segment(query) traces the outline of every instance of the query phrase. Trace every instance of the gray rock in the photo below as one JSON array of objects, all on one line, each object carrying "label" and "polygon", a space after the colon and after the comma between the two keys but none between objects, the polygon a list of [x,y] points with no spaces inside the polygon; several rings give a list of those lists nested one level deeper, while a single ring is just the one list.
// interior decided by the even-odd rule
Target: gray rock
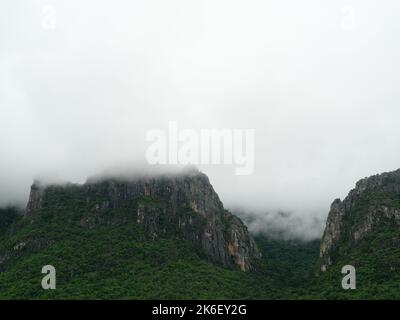
[{"label": "gray rock", "polygon": [[[97,224],[105,223],[106,219],[103,213],[115,209],[126,208],[126,216],[134,214],[136,222],[141,225],[150,239],[171,235],[190,241],[195,249],[206,255],[209,259],[225,266],[239,266],[242,271],[254,270],[261,254],[246,227],[241,220],[224,209],[223,205],[209,181],[208,177],[197,170],[190,170],[181,174],[137,177],[130,179],[122,177],[116,178],[90,179],[84,185],[76,186],[81,197],[85,198],[91,209],[80,218],[79,225],[89,228],[95,228]],[[51,187],[43,187],[36,183],[32,186],[29,202],[27,206],[27,216],[32,215],[43,207],[47,194]],[[120,219],[117,223],[124,223]]]},{"label": "gray rock", "polygon": [[343,242],[355,244],[371,232],[384,221],[396,226],[400,226],[400,169],[395,171],[372,176],[361,180],[357,182],[356,186],[343,201],[337,199],[333,202],[328,216],[325,230],[320,247],[320,270],[324,273],[333,262],[332,252]]}]

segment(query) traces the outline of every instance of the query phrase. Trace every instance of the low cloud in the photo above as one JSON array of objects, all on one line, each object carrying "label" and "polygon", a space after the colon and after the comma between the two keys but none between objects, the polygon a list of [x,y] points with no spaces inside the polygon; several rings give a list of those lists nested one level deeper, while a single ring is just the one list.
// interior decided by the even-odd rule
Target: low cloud
[{"label": "low cloud", "polygon": [[[180,127],[198,132],[203,129],[255,130],[254,174],[236,177],[232,165],[200,165],[199,169],[208,175],[214,187],[227,207],[242,207],[249,212],[257,212],[256,219],[263,225],[275,225],[277,230],[288,229],[290,235],[317,235],[318,224],[326,218],[332,199],[343,198],[359,179],[376,173],[397,169],[400,165],[399,135],[400,93],[396,85],[400,79],[399,19],[400,2],[393,0],[361,0],[322,2],[317,0],[251,1],[191,1],[183,0],[117,1],[106,0],[26,1],[2,0],[0,6],[0,206],[12,203],[27,204],[30,186],[35,178],[82,183],[89,177],[119,166],[141,169],[148,146],[146,135],[153,127],[165,131],[170,121],[177,121]],[[279,211],[292,213],[287,219],[280,216]],[[257,223],[250,224],[251,229],[257,232]]]},{"label": "low cloud", "polygon": [[315,240],[321,238],[325,227],[325,219],[322,218],[322,215],[302,215],[284,212],[280,211],[276,212],[251,212],[235,209],[231,210],[240,217],[248,227],[249,231],[254,235],[259,235],[266,236],[273,239],[295,240],[308,241]]}]

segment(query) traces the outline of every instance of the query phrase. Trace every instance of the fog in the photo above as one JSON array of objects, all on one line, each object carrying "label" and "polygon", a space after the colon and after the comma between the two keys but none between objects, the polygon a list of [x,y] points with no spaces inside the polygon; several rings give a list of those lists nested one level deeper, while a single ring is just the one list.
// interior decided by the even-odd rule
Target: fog
[{"label": "fog", "polygon": [[[86,178],[113,167],[128,167],[140,170],[145,163],[146,133],[153,128],[167,129],[169,121],[177,121],[180,128],[200,129],[209,128],[255,129],[255,171],[248,176],[237,176],[230,165],[200,165],[199,169],[207,174],[226,207],[253,212],[262,225],[275,223],[293,231],[293,223],[282,220],[276,212],[291,212],[292,221],[303,221],[304,230],[296,233],[320,232],[331,202],[338,197],[344,197],[359,178],[400,167],[399,127],[400,23],[400,3],[394,0],[324,1],[318,0],[246,1],[224,0],[202,1],[151,1],[2,0],[0,5],[0,205],[27,202],[30,183],[37,178],[58,181],[84,182]],[[314,221],[322,221],[317,228]]]}]

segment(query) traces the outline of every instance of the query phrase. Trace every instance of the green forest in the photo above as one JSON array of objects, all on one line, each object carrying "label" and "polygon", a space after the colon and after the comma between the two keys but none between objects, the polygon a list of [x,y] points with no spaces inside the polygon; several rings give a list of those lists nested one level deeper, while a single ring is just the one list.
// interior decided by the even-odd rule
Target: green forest
[{"label": "green forest", "polygon": [[[15,208],[7,208],[0,211],[0,299],[7,299],[382,299],[398,299],[400,295],[400,278],[396,269],[391,273],[383,272],[386,263],[398,263],[400,255],[397,231],[388,228],[365,241],[341,261],[337,263],[325,273],[318,273],[319,242],[285,241],[259,236],[255,239],[263,255],[256,272],[243,272],[235,268],[226,268],[209,261],[184,240],[172,237],[149,239],[133,218],[129,218],[123,223],[106,223],[91,229],[79,226],[71,214],[53,214],[44,210],[29,218],[22,218]],[[357,290],[343,290],[341,286],[341,265],[352,263],[357,267]],[[57,290],[43,290],[41,286],[42,275],[41,268],[49,263],[56,268]],[[123,215],[123,212],[109,212],[114,216]]]}]

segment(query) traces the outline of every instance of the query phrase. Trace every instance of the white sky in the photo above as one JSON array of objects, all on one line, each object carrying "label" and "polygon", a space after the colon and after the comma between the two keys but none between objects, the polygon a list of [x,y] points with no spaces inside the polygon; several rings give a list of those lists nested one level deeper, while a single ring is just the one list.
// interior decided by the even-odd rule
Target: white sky
[{"label": "white sky", "polygon": [[154,127],[167,128],[168,121],[177,120],[181,128],[227,128],[256,130],[256,171],[252,176],[236,177],[233,169],[222,166],[200,167],[208,175],[226,206],[258,211],[288,210],[301,217],[326,217],[331,202],[337,197],[344,197],[357,180],[365,176],[400,167],[399,85],[400,67],[400,2],[393,0],[326,1],[320,0],[240,1],[224,0],[200,1],[46,0],[1,0],[0,9],[0,205],[15,201],[26,202],[30,185],[35,176],[83,182],[88,176],[122,163],[134,166],[144,160],[146,131]]}]

